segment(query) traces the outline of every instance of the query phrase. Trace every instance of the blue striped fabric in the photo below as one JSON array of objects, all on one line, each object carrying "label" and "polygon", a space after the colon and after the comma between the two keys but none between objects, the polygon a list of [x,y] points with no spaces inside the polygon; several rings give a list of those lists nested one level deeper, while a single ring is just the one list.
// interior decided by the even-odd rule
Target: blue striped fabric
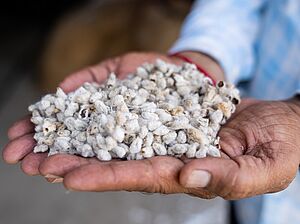
[{"label": "blue striped fabric", "polygon": [[[300,0],[197,0],[184,24],[180,37],[169,52],[174,53],[187,50],[191,50],[203,52],[215,58],[224,69],[227,79],[236,84],[246,81],[242,88],[246,96],[269,100],[276,100],[289,98],[300,91]],[[241,200],[236,203],[238,220],[242,224],[251,224],[255,223],[262,224],[300,223],[300,176],[298,175],[291,185],[285,190],[279,193]]]}]

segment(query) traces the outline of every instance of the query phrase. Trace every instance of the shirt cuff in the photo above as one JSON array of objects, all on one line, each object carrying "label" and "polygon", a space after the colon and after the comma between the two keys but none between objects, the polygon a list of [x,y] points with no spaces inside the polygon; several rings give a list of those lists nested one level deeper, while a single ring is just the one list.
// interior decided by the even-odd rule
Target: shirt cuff
[{"label": "shirt cuff", "polygon": [[200,37],[194,38],[195,37],[183,38],[179,38],[173,46],[169,51],[170,54],[172,54],[184,51],[194,51],[201,52],[208,55],[216,60],[224,70],[225,76],[228,81],[234,84],[238,84],[239,78],[240,68],[234,63],[235,61],[231,56],[229,52],[224,45],[220,42],[213,40],[212,38],[203,36],[204,37]]}]

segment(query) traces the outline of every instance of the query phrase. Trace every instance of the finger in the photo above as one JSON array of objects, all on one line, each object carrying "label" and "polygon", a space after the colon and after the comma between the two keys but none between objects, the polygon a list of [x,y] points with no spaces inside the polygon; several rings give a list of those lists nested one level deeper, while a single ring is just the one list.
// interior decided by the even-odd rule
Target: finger
[{"label": "finger", "polygon": [[220,140],[220,144],[222,151],[224,151],[228,156],[232,158],[238,156],[240,156],[244,154],[246,148],[250,145],[252,145],[257,141],[253,130],[255,130],[255,123],[249,123],[248,120],[245,120],[243,114],[239,114],[234,117],[234,118],[229,120],[224,126],[222,126],[219,132]]},{"label": "finger", "polygon": [[100,162],[93,158],[84,158],[79,156],[63,154],[57,154],[47,158],[40,164],[39,171],[43,176],[51,176],[62,177],[67,173],[72,171],[80,166],[96,162]]},{"label": "finger", "polygon": [[10,164],[14,164],[21,160],[25,156],[31,152],[36,144],[35,140],[33,138],[33,134],[27,134],[12,141],[7,144],[2,153],[3,153],[3,160]]},{"label": "finger", "polygon": [[18,121],[11,126],[8,131],[8,136],[9,140],[13,140],[17,138],[30,133],[34,131],[34,126],[31,122],[30,120],[30,116],[29,115],[27,116],[21,120]]},{"label": "finger", "polygon": [[[216,194],[226,199],[239,199],[266,193],[273,192],[284,189],[293,178],[297,169],[296,169],[292,176],[286,177],[289,175],[283,173],[269,160],[259,159],[255,157],[245,155],[233,159],[213,158],[206,158],[193,161],[189,163],[181,170],[180,177],[180,183],[187,188],[198,189],[204,189]],[[270,171],[270,168],[275,169],[275,171]]]},{"label": "finger", "polygon": [[[241,132],[239,129],[231,127],[229,123],[222,127],[219,133],[220,139],[220,144],[222,151],[228,155],[227,158],[231,158],[237,156],[243,155],[244,153],[244,149],[246,148],[247,144],[245,137],[245,133]],[[225,159],[226,157],[221,156]],[[250,138],[249,136],[248,139]]]},{"label": "finger", "polygon": [[82,191],[116,191],[120,190],[135,191],[169,193],[174,193],[183,192],[183,188],[178,183],[178,173],[183,164],[180,160],[173,158],[167,158],[157,157],[149,159],[136,161],[128,161],[116,162],[108,164],[93,164],[82,166],[67,174],[64,179],[64,184],[67,189]]},{"label": "finger", "polygon": [[[238,163],[233,160],[220,158],[213,158],[209,157],[207,158],[195,160],[187,164],[182,170],[180,174],[180,183],[184,186],[191,189],[204,189],[209,191],[213,193],[226,199],[234,199],[246,197],[248,192],[249,185],[245,180],[245,177],[248,178],[248,181],[252,182],[252,174],[244,170],[244,168],[240,168]],[[241,181],[245,181],[244,183]]]},{"label": "finger", "polygon": [[73,91],[82,85],[86,82],[94,82],[101,83],[105,80],[106,80],[109,74],[114,71],[114,68],[110,61],[106,61],[104,62],[99,64],[82,70],[73,74],[72,74],[64,79],[60,84],[60,86],[65,92],[69,92]]},{"label": "finger", "polygon": [[[101,191],[134,190],[147,191],[146,188],[152,189],[153,175],[153,171],[148,163],[137,162],[133,161],[126,162],[109,165],[97,164],[92,164],[81,167],[66,175],[64,181],[65,187],[72,190],[87,191]],[[143,173],[137,172],[135,171],[143,171]]]},{"label": "finger", "polygon": [[25,174],[32,176],[38,175],[40,174],[39,169],[40,164],[42,163],[47,156],[47,153],[34,153],[32,152],[23,158],[21,165],[21,168]]}]

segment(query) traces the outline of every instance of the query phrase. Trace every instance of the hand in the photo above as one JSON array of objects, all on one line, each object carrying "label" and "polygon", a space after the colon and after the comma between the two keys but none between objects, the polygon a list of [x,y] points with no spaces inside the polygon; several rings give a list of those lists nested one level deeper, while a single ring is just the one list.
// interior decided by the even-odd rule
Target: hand
[{"label": "hand", "polygon": [[[210,198],[218,195],[227,199],[237,199],[259,194],[275,192],[285,189],[293,179],[298,169],[299,163],[299,149],[300,143],[297,138],[300,122],[299,118],[300,110],[297,101],[271,102],[248,100],[244,100],[232,118],[220,131],[222,149],[224,153],[222,158],[209,158],[193,160],[181,160],[169,157],[158,157],[140,161],[121,161],[101,162],[95,159],[89,159],[68,155],[57,155],[47,158],[45,154],[31,154],[34,143],[31,132],[33,127],[27,119],[18,123],[9,130],[10,139],[14,139],[5,149],[3,155],[6,162],[15,163],[25,157],[22,162],[22,167],[25,172],[32,175],[41,174],[48,177],[54,182],[63,180],[66,187],[74,190],[99,191],[123,190],[168,193],[186,193],[205,198]],[[146,61],[153,62],[158,56],[154,54],[129,54],[117,59],[109,60],[98,65],[69,76],[61,85],[66,91],[71,91],[86,81],[96,81],[101,82],[105,80],[109,72],[114,71],[122,78],[128,73],[133,71],[138,65]],[[164,60],[172,60],[163,56],[159,56]],[[132,67],[128,66],[132,63]]]},{"label": "hand", "polygon": [[[158,58],[170,63],[177,64],[181,64],[184,62],[175,56],[176,57],[169,57],[165,55],[154,53],[129,53],[122,56],[106,60],[97,65],[84,69],[69,76],[60,84],[60,87],[67,92],[73,91],[79,87],[85,82],[96,82],[101,83],[106,80],[109,74],[113,72],[121,79],[125,78],[127,74],[134,72],[136,68],[146,62],[150,63],[154,63]],[[202,66],[206,71],[210,73],[212,77],[215,81],[219,81],[224,80],[224,74],[222,69],[215,60],[208,56],[204,54],[190,51],[180,53],[189,58],[194,62]]]},{"label": "hand", "polygon": [[230,120],[221,130],[219,134],[221,138],[221,148],[228,158],[208,158],[200,160],[194,160],[183,167],[180,173],[180,183],[184,186],[191,188],[203,188],[226,199],[238,199],[266,193],[271,193],[280,191],[286,188],[293,179],[298,171],[300,155],[300,141],[299,137],[300,129],[300,104],[297,100],[293,100],[278,102],[272,102],[252,100],[243,100],[237,111]]},{"label": "hand", "polygon": [[[138,66],[146,62],[153,63],[158,58],[159,58],[171,63],[182,63],[178,58],[171,58],[164,55],[153,53],[131,53],[111,59],[109,59],[94,66],[89,67],[73,74],[67,77],[60,85],[67,93],[74,90],[80,86],[85,82],[96,82],[100,83],[104,81],[111,72],[115,72],[120,78],[124,78],[127,74],[135,71]],[[30,116],[28,116],[23,119],[15,123],[8,131],[8,136],[10,141],[3,151],[3,158],[7,163],[14,164],[21,161],[21,167],[26,174],[31,175],[36,175],[40,174],[39,169],[39,165],[46,157],[46,153],[35,154],[32,152],[35,145],[35,142],[33,138],[34,126],[30,121]]]},{"label": "hand", "polygon": [[[92,191],[105,191],[120,190],[171,193],[185,193],[194,195],[204,198],[211,198],[217,195],[227,199],[234,199],[243,198],[259,194],[275,192],[282,190],[292,181],[298,169],[299,163],[299,150],[300,142],[297,137],[300,130],[299,105],[293,101],[279,102],[270,102],[251,100],[244,100],[233,117],[220,131],[222,149],[224,153],[222,158],[207,158],[182,161],[178,159],[169,157],[155,157],[147,160],[133,161],[121,161],[101,162],[94,159],[87,159],[70,155],[57,155],[46,158],[39,168],[43,175],[53,175],[50,177],[63,177],[55,180],[63,180],[66,187],[73,190]],[[207,171],[207,175],[200,170]]]},{"label": "hand", "polygon": [[298,170],[299,162],[299,151],[300,141],[297,136],[300,130],[300,106],[293,101],[277,102],[271,102],[251,100],[244,100],[233,117],[220,131],[222,149],[224,154],[222,158],[209,158],[188,160],[182,161],[178,159],[169,157],[155,157],[147,160],[135,161],[122,161],[100,162],[95,159],[87,159],[70,155],[56,155],[48,158],[41,164],[40,169],[44,175],[49,174],[62,177],[66,187],[73,190],[90,191],[105,191],[120,190],[168,193],[186,193],[205,198],[211,198],[215,196],[220,196],[226,199],[238,199],[260,194],[276,192],[285,189],[292,180]]},{"label": "hand", "polygon": [[[153,53],[130,53],[104,61],[94,66],[89,67],[73,74],[67,77],[60,85],[60,86],[64,91],[69,92],[74,90],[80,86],[85,82],[96,82],[100,83],[106,80],[107,76],[112,72],[116,73],[119,78],[124,78],[127,74],[135,71],[137,67],[146,62],[153,63],[158,58],[159,58],[168,62],[178,64],[182,64],[181,60],[175,57],[168,57],[164,55]],[[34,126],[30,121],[30,117],[28,116],[17,122],[9,129],[8,133],[9,141],[10,141],[3,151],[3,158],[7,163],[14,164],[21,161],[21,167],[26,174],[31,175],[36,175],[40,174],[39,169],[40,163],[47,157],[46,153],[35,154],[32,152],[35,145],[35,142],[33,138]],[[218,69],[215,61],[206,56],[199,53],[197,56],[195,52],[184,52],[183,54],[194,59],[198,63],[205,63],[206,69],[221,70]],[[220,78],[216,77],[216,80]]]}]

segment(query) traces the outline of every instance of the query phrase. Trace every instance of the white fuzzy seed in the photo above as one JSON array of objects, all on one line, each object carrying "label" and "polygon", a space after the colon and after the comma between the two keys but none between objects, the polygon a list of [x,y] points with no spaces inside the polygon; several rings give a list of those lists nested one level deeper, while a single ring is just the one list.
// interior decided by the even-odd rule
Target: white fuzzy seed
[{"label": "white fuzzy seed", "polygon": [[129,148],[129,151],[132,153],[137,153],[141,151],[142,143],[143,145],[143,141],[140,137],[136,137],[138,138],[134,139]]},{"label": "white fuzzy seed", "polygon": [[202,158],[208,156],[220,157],[220,150],[218,133],[222,124],[226,122],[235,110],[237,105],[240,101],[239,91],[232,85],[224,82],[219,82],[216,87],[212,85],[212,81],[197,70],[196,66],[188,63],[179,66],[169,64],[158,59],[155,64],[146,64],[137,68],[136,72],[128,75],[125,80],[117,80],[115,73],[109,76],[107,82],[102,84],[92,83],[85,83],[73,92],[65,93],[62,89],[58,88],[55,94],[49,94],[45,96],[38,102],[28,108],[32,113],[31,121],[35,124],[35,134],[36,146],[33,152],[41,152],[48,151],[48,155],[53,155],[59,153],[66,153],[90,157],[97,156],[99,160],[107,161],[113,158],[142,159],[160,155],[168,155],[178,157],[184,155],[188,158]]},{"label": "white fuzzy seed", "polygon": [[163,145],[156,142],[154,142],[152,146],[154,150],[157,155],[162,156],[167,154],[167,150],[166,149]]}]

